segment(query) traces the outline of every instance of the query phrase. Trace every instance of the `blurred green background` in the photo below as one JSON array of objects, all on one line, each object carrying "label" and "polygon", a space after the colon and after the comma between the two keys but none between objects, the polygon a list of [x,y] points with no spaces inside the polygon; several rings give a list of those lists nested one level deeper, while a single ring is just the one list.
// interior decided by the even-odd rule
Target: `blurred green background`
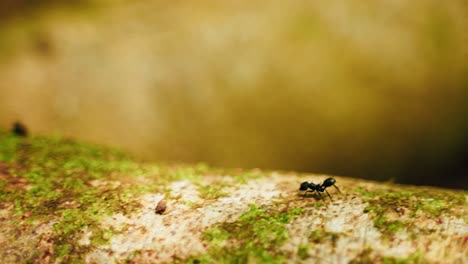
[{"label": "blurred green background", "polygon": [[178,162],[204,162],[214,166],[277,169],[342,175],[415,184],[467,188],[468,182],[468,61],[468,5],[465,0],[363,1],[207,1],[136,1],[122,0],[28,1],[0,1],[0,127],[9,128],[17,119],[27,125],[33,134],[56,134],[93,142],[122,147],[147,160]]}]

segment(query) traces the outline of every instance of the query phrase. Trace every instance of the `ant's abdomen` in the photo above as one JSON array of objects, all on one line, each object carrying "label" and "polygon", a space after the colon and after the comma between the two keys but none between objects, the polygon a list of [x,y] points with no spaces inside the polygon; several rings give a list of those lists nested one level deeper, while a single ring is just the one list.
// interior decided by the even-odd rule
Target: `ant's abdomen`
[{"label": "ant's abdomen", "polygon": [[305,182],[301,183],[299,190],[303,191],[308,189],[309,182],[308,184],[308,182]]},{"label": "ant's abdomen", "polygon": [[334,185],[336,182],[337,181],[333,178],[329,178],[327,179],[323,182],[322,186],[327,187]]}]

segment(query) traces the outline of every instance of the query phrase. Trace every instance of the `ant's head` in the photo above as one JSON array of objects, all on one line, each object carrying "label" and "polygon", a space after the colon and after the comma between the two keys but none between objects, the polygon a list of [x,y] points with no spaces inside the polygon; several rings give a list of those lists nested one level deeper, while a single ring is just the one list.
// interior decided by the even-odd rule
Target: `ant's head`
[{"label": "ant's head", "polygon": [[309,185],[309,183],[308,182],[305,182],[301,183],[299,190],[304,191],[308,189]]},{"label": "ant's head", "polygon": [[335,184],[336,182],[337,181],[333,178],[328,178],[323,182],[322,186],[326,188],[327,187],[329,187]]}]

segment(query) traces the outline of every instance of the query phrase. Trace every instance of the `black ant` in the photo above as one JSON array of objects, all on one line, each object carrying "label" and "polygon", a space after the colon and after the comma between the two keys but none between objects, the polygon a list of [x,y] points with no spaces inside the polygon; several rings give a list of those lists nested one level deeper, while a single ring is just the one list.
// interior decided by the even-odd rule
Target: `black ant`
[{"label": "black ant", "polygon": [[28,130],[25,125],[19,122],[15,122],[12,127],[11,132],[15,135],[21,137],[27,137],[28,133]]},{"label": "black ant", "polygon": [[305,197],[308,191],[309,192],[317,192],[322,200],[325,202],[325,201],[320,193],[325,191],[329,197],[331,201],[333,201],[331,196],[326,189],[327,188],[331,186],[333,186],[337,189],[340,194],[341,192],[337,186],[335,185],[336,181],[334,178],[328,178],[321,184],[315,184],[311,182],[305,182],[301,183],[299,190],[301,191],[305,191],[304,196]]}]

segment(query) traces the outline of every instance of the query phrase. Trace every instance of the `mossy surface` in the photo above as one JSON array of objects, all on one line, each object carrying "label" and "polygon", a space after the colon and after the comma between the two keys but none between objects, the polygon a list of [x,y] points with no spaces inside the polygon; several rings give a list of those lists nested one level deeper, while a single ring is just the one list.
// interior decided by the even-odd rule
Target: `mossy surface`
[{"label": "mossy surface", "polygon": [[281,245],[287,241],[288,235],[286,224],[291,220],[301,215],[305,211],[301,208],[294,208],[283,211],[276,211],[271,208],[265,208],[254,205],[250,205],[250,209],[239,217],[235,222],[219,224],[205,231],[202,236],[203,240],[209,243],[209,250],[208,254],[192,259],[208,263],[245,263],[250,262],[273,263],[282,263],[284,256],[278,253]]},{"label": "mossy surface", "polygon": [[308,237],[308,240],[310,243],[321,244],[327,241],[331,241],[334,245],[340,234],[335,233],[331,232],[327,232],[323,230],[315,230],[311,232]]},{"label": "mossy surface", "polygon": [[381,261],[381,262],[385,264],[413,264],[426,263],[430,262],[428,260],[424,258],[424,255],[420,252],[416,252],[405,258],[384,257],[383,257]]},{"label": "mossy surface", "polygon": [[352,260],[351,259],[350,264],[369,264],[373,263],[396,264],[411,264],[428,263],[432,263],[426,259],[422,253],[418,251],[412,254],[405,258],[398,258],[386,256],[380,256],[375,254],[371,248],[366,248]]},{"label": "mossy surface", "polygon": [[[374,220],[374,224],[383,234],[391,235],[403,230],[411,231],[414,226],[410,223],[414,222],[410,218],[415,218],[421,214],[435,219],[440,217],[444,214],[451,213],[451,215],[458,215],[451,209],[465,205],[465,197],[464,193],[447,193],[441,190],[437,190],[429,188],[414,188],[399,186],[394,186],[399,188],[394,188],[382,190],[369,191],[361,187],[357,188],[356,192],[362,196],[363,200],[369,204],[362,212],[371,214]],[[399,217],[388,217],[391,215]]]},{"label": "mossy surface", "polygon": [[198,189],[200,193],[200,198],[207,200],[212,199],[216,199],[227,196],[229,194],[223,189],[228,187],[230,185],[224,184],[210,184],[208,185],[204,185],[202,186]]},{"label": "mossy surface", "polygon": [[[14,212],[13,216],[23,228],[28,229],[47,220],[52,227],[53,232],[48,239],[54,243],[53,256],[67,262],[77,258],[88,250],[87,246],[79,246],[74,242],[80,237],[80,232],[85,228],[92,232],[92,241],[104,243],[107,239],[102,235],[109,231],[100,229],[99,220],[104,216],[119,212],[127,214],[139,208],[139,203],[133,199],[133,195],[141,190],[132,186],[116,186],[109,184],[93,185],[93,181],[113,178],[134,177],[144,169],[137,164],[132,162],[128,156],[118,151],[56,138],[21,138],[2,132],[0,136],[0,164],[2,168],[0,191],[0,203],[4,206],[14,204]],[[31,258],[38,257],[32,254]]]},{"label": "mossy surface", "polygon": [[[136,161],[121,151],[55,137],[17,137],[0,130],[0,219],[3,224],[0,228],[0,245],[15,256],[4,263],[31,262],[80,263],[89,258],[93,261],[105,259],[109,261],[167,261],[213,263],[282,263],[292,260],[325,262],[341,259],[363,263],[419,263],[434,259],[440,261],[440,256],[432,253],[439,244],[454,261],[462,258],[461,249],[466,240],[463,225],[465,219],[466,192],[453,191],[434,188],[372,183],[336,176],[343,193],[333,193],[333,200],[323,202],[319,197],[304,197],[296,189],[305,178],[323,182],[327,175],[299,175],[292,173],[268,172],[258,170],[222,169],[212,168],[204,164],[187,165],[179,164],[150,164]],[[163,197],[168,202],[166,212],[160,216],[153,210]],[[396,254],[399,244],[406,241],[411,250]],[[354,252],[347,252],[348,244],[353,244]],[[180,245],[180,241],[192,244],[190,248]],[[161,252],[169,247],[175,252]],[[124,247],[129,250],[116,253]],[[381,248],[394,250],[389,253]]]},{"label": "mossy surface", "polygon": [[[233,180],[228,181],[217,180],[207,183],[203,180],[213,175],[224,175],[226,171],[209,167],[205,164],[188,165],[174,164],[148,164],[137,162],[122,151],[56,137],[19,137],[0,130],[0,209],[13,207],[12,220],[19,223],[21,229],[33,232],[34,228],[42,224],[51,226],[52,233],[40,237],[35,243],[45,240],[50,241],[54,248],[46,251],[36,250],[26,257],[30,260],[47,255],[64,262],[82,260],[84,255],[98,246],[108,243],[110,238],[121,231],[103,228],[100,223],[103,218],[116,214],[128,215],[142,209],[137,198],[146,193],[162,193],[170,197],[169,183],[181,180],[188,181],[196,186],[202,200],[214,200],[227,195],[226,189],[240,183],[244,183],[248,180],[258,178],[260,173],[256,171],[230,170]],[[81,246],[75,242],[83,236],[85,231],[90,233],[90,243]],[[194,204],[194,209],[202,205]]]},{"label": "mossy surface", "polygon": [[[46,221],[52,226],[53,233],[47,239],[53,243],[54,249],[47,253],[63,261],[69,261],[80,259],[92,248],[86,245],[81,246],[76,243],[85,229],[92,234],[90,239],[92,247],[106,243],[116,230],[102,229],[99,223],[103,217],[119,213],[127,215],[142,208],[137,199],[138,195],[149,192],[166,192],[165,183],[179,179],[195,179],[208,170],[207,166],[167,166],[147,165],[133,161],[132,158],[120,151],[58,138],[43,137],[21,138],[5,132],[0,132],[0,203],[4,209],[10,204],[15,208],[12,216],[26,230]],[[208,188],[204,193],[208,196],[220,196],[219,191]],[[29,256],[32,260],[45,252],[37,252]],[[135,184],[143,177],[146,184]]]}]

